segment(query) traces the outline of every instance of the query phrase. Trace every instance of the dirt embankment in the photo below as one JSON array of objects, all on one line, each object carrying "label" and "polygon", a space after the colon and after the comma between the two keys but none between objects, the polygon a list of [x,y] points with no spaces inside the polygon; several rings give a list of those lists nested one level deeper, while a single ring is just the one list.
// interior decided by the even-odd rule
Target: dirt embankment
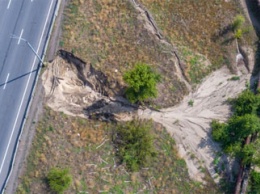
[{"label": "dirt embankment", "polygon": [[55,110],[66,113],[66,114],[75,116],[88,117],[104,120],[110,119],[111,120],[128,120],[132,118],[132,114],[137,110],[136,107],[127,102],[123,97],[113,95],[117,86],[117,82],[109,82],[105,74],[100,71],[94,69],[92,65],[86,63],[71,53],[61,50],[53,62],[49,64],[42,76],[43,84],[45,91],[47,101],[47,105]]}]

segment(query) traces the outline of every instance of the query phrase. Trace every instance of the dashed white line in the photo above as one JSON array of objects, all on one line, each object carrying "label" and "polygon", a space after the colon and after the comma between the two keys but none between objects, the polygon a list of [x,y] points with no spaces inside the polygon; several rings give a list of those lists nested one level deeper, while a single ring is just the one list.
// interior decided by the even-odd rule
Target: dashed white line
[{"label": "dashed white line", "polygon": [[17,45],[18,44],[19,46],[23,32],[23,28],[22,30],[19,37]]},{"label": "dashed white line", "polygon": [[9,2],[7,8],[8,10],[10,6],[12,0],[9,0]]},{"label": "dashed white line", "polygon": [[[5,151],[4,157],[1,164],[0,169],[0,175],[2,171],[2,170],[7,154],[11,141],[18,119],[21,109],[25,96],[29,83],[30,79],[32,74],[30,72],[27,82],[22,98],[18,111],[13,127],[11,135],[8,142],[7,147]],[[52,0],[51,4],[49,8],[48,12],[43,29],[40,39],[40,41],[38,45],[37,52],[37,54],[40,48],[43,36],[48,20],[53,3],[53,0]],[[31,71],[33,71],[33,67],[34,68],[37,57],[35,56],[32,67],[31,66]]]},{"label": "dashed white line", "polygon": [[7,82],[9,77],[9,72],[6,78],[5,83],[3,89],[7,88],[6,87]]}]

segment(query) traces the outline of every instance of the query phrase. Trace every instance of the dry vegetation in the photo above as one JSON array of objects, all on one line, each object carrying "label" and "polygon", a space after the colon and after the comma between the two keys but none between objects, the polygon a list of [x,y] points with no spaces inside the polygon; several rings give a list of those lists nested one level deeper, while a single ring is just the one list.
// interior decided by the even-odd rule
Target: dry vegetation
[{"label": "dry vegetation", "polygon": [[[150,10],[158,25],[162,31],[166,38],[168,38],[170,42],[184,49],[180,49],[180,51],[184,51],[184,59],[187,64],[187,70],[188,72],[192,71],[193,62],[194,62],[192,54],[199,53],[211,61],[211,65],[210,69],[216,69],[224,64],[230,67],[235,59],[235,55],[232,54],[235,52],[235,42],[232,36],[232,31],[227,29],[232,23],[236,15],[241,12],[239,1],[214,0],[210,1],[206,0],[201,0],[197,1],[191,0],[178,0],[172,1],[150,0],[139,0],[148,10]],[[251,38],[255,36],[250,32],[249,34],[245,34],[244,41],[240,43],[245,44],[252,45],[254,40]],[[187,56],[187,46],[190,50]],[[201,72],[202,76],[205,72]],[[200,62],[195,64],[201,64]]]},{"label": "dry vegetation", "polygon": [[[176,74],[180,73],[176,68],[176,59],[171,53],[174,47],[173,45],[177,45],[182,61],[184,61],[183,68],[186,79],[193,85],[199,83],[203,77],[213,70],[225,64],[231,68],[232,64],[235,64],[235,54],[236,50],[235,43],[232,39],[232,33],[228,32],[220,35],[221,31],[231,24],[236,14],[239,14],[239,3],[234,1],[214,0],[210,3],[206,0],[195,1],[191,0],[186,1],[182,0],[173,1],[147,0],[135,1],[138,5],[139,3],[149,10],[161,30],[163,38],[171,44],[164,44],[153,34],[144,27],[144,22],[143,17],[133,5],[130,0],[90,0],[88,1],[80,0],[69,1],[65,15],[65,20],[63,26],[63,34],[60,43],[60,47],[66,50],[71,51],[77,56],[90,63],[96,68],[104,72],[110,79],[114,79],[124,86],[122,79],[122,74],[133,66],[137,62],[141,62],[151,64],[157,71],[163,75],[162,83],[158,85],[159,93],[158,98],[153,102],[157,108],[171,106],[179,102],[189,89],[185,84]],[[246,35],[245,39],[250,40],[251,35]]]},{"label": "dry vegetation", "polygon": [[113,124],[94,122],[74,117],[69,117],[62,113],[57,113],[46,107],[44,111],[43,119],[38,124],[37,131],[27,163],[27,167],[23,177],[21,179],[21,183],[16,193],[51,193],[46,183],[46,176],[49,170],[53,167],[69,168],[73,178],[73,184],[66,193],[135,193],[139,192],[144,193],[212,193],[217,191],[216,186],[210,182],[206,185],[193,181],[189,178],[184,159],[179,158],[177,154],[174,141],[160,124],[153,124],[154,127],[153,132],[155,136],[155,144],[158,151],[158,155],[155,161],[150,164],[147,168],[143,169],[139,172],[133,173],[127,172],[124,165],[119,166],[115,163],[116,159],[114,150],[111,139],[111,131],[113,128]]},{"label": "dry vegetation", "polygon": [[[187,87],[177,77],[174,73],[176,70],[173,64],[175,62],[173,56],[164,51],[168,49],[163,45],[150,33],[144,28],[143,23],[138,17],[138,13],[134,8],[132,4],[124,0],[112,0],[114,1],[104,0],[99,1],[93,0],[88,1],[71,1],[68,6],[66,13],[64,24],[63,36],[60,44],[61,48],[71,51],[77,56],[88,62],[91,62],[92,65],[105,73],[111,79],[117,79],[123,86],[122,74],[127,70],[133,67],[136,62],[141,62],[151,64],[157,71],[163,75],[163,80],[159,87],[159,94],[165,94],[158,96],[157,105],[165,107],[175,104],[181,100],[184,94],[188,92]],[[118,72],[114,73],[117,68]]]}]

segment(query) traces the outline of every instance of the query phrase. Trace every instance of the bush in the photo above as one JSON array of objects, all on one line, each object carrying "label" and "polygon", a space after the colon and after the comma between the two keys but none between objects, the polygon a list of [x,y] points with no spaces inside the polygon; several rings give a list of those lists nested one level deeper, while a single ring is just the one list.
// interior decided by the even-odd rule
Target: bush
[{"label": "bush", "polygon": [[251,184],[250,192],[248,193],[260,194],[260,173],[255,171],[254,170],[251,174],[251,183],[250,186]]},{"label": "bush", "polygon": [[244,91],[237,97],[237,98],[233,100],[233,107],[235,110],[235,115],[242,116],[240,115],[250,114],[255,112],[259,104],[259,97],[252,92],[248,89]]},{"label": "bush", "polygon": [[152,127],[151,123],[147,121],[134,120],[123,124],[119,125],[115,128],[115,132],[112,138],[116,146],[117,150],[117,155],[119,158],[121,163],[125,163],[127,167],[130,171],[138,171],[142,167],[146,166],[152,158],[156,156],[156,154],[153,143],[154,142],[154,138],[151,133],[150,130]]},{"label": "bush", "polygon": [[138,102],[136,101],[142,102],[150,98],[154,98],[157,96],[157,92],[156,85],[160,80],[160,75],[152,71],[151,67],[146,64],[141,63],[137,63],[135,67],[131,70],[125,73],[123,77],[124,81],[128,84],[128,87],[125,94],[128,100],[133,103]]},{"label": "bush", "polygon": [[226,124],[222,123],[218,122],[220,121],[214,120],[211,122],[212,132],[212,136],[215,141],[222,142],[223,144],[223,142],[227,137],[228,133],[227,135]]},{"label": "bush", "polygon": [[234,76],[230,78],[231,81],[235,81],[240,80],[240,77],[238,76]]},{"label": "bush", "polygon": [[62,193],[70,187],[72,180],[72,178],[70,174],[69,173],[68,169],[64,169],[52,168],[49,172],[47,176],[49,187],[50,185],[51,190],[52,190],[57,193],[61,194]]},{"label": "bush", "polygon": [[244,23],[245,23],[245,19],[243,15],[237,15],[234,20],[232,26],[233,31],[236,31],[241,28]]},{"label": "bush", "polygon": [[189,100],[188,104],[189,106],[193,106],[194,105],[194,101],[193,100]]}]

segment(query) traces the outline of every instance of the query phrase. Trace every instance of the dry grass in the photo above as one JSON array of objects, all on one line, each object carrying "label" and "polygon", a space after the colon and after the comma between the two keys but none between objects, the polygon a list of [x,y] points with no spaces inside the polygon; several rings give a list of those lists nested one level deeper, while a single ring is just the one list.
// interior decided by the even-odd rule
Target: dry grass
[{"label": "dry grass", "polygon": [[210,180],[206,186],[192,181],[189,177],[184,160],[180,159],[176,153],[176,149],[173,140],[160,125],[154,124],[155,145],[158,151],[158,156],[148,167],[138,172],[133,173],[127,172],[125,166],[115,164],[116,159],[113,146],[110,137],[110,133],[113,128],[113,124],[100,123],[73,117],[67,116],[61,113],[57,113],[46,108],[44,112],[43,119],[39,122],[36,135],[28,159],[24,175],[21,179],[21,183],[16,193],[51,193],[46,183],[46,175],[52,167],[68,167],[73,177],[73,184],[66,193],[138,193],[136,192],[146,193],[217,193],[216,187]]},{"label": "dry grass", "polygon": [[[150,10],[166,38],[171,42],[180,46],[184,46],[189,47],[190,50],[196,53],[200,53],[210,60],[211,64],[211,69],[215,69],[225,64],[231,66],[234,59],[232,59],[232,52],[235,52],[236,47],[232,38],[232,31],[228,31],[225,33],[220,34],[225,28],[232,24],[234,18],[237,14],[242,12],[238,1],[211,0],[210,2],[207,0],[178,0],[172,1],[150,0],[139,0],[142,4]],[[245,44],[252,45],[254,40],[253,34],[246,34],[243,39],[247,40],[240,43]],[[187,66],[191,65],[187,60]]]},{"label": "dry grass", "polygon": [[[179,102],[188,91],[187,87],[176,75],[177,70],[173,64],[176,60],[168,51],[172,49],[165,46],[152,34],[145,29],[142,20],[138,19],[139,15],[129,0],[76,0],[70,1],[65,13],[65,18],[63,26],[63,34],[60,43],[60,47],[72,52],[87,62],[91,62],[94,67],[104,72],[109,78],[117,81],[123,86],[122,74],[127,70],[133,67],[136,62],[142,62],[152,65],[163,77],[162,83],[158,85],[159,93],[158,98],[153,102],[155,107],[159,108],[171,106]],[[158,0],[141,0],[136,2],[144,5],[151,13],[158,25],[167,41],[179,47],[179,51],[185,64],[183,67],[185,75],[191,84],[196,84],[200,82],[205,75],[225,64],[232,68],[232,64],[235,63],[235,56],[236,48],[230,32],[218,37],[220,31],[232,23],[234,16],[240,12],[239,4],[234,1],[214,0],[209,3],[208,0],[201,0],[197,1],[191,0],[164,1]],[[197,56],[203,56],[206,60],[193,60]],[[251,41],[249,44],[253,41],[251,37],[246,35],[245,39]],[[189,55],[183,53],[183,50],[190,50]],[[244,45],[246,41],[242,41]]]},{"label": "dry grass", "polygon": [[[79,1],[75,0],[70,2],[65,14],[65,19],[63,27],[63,35],[60,44],[61,48],[71,51],[84,60],[91,63],[96,68],[103,71],[111,79],[115,79],[122,85],[124,85],[122,78],[123,73],[133,67],[136,62],[140,62],[149,64],[154,67],[156,71],[163,75],[163,80],[159,87],[159,97],[155,103],[161,107],[166,107],[175,104],[181,100],[184,94],[187,94],[187,89],[183,82],[180,81],[174,73],[175,71],[173,56],[166,52],[167,48],[163,45],[150,33],[144,27],[142,21],[138,19],[138,14],[132,5],[129,1],[123,0],[99,0]],[[168,88],[175,88],[173,92]],[[117,68],[118,72],[114,73]]]}]

